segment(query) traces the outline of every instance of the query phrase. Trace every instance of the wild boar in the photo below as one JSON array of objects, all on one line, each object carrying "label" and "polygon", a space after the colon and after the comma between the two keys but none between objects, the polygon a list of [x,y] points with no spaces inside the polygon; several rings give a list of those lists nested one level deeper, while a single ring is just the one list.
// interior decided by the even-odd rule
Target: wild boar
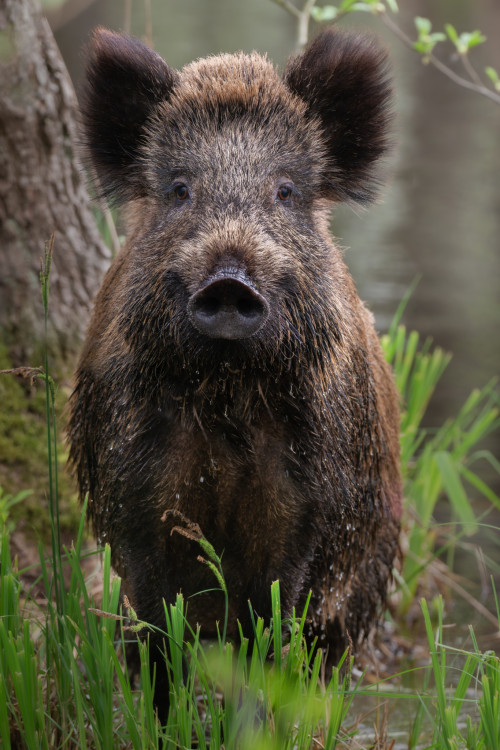
[{"label": "wild boar", "polygon": [[[127,241],[107,273],[97,299],[76,374],[69,426],[70,452],[82,495],[89,494],[88,513],[98,539],[111,545],[112,561],[140,618],[160,627],[164,624],[163,600],[171,602],[180,590],[188,600],[188,619],[210,637],[224,616],[223,594],[215,590],[209,569],[198,561],[198,543],[171,532],[182,516],[197,524],[221,557],[229,595],[229,636],[238,638],[237,620],[250,632],[249,600],[256,614],[269,618],[271,582],[280,579],[283,614],[301,606],[312,589],[308,635],[326,649],[331,663],[341,655],[350,640],[355,647],[371,629],[382,608],[398,547],[401,506],[398,397],[369,313],[360,300],[340,252],[329,235],[329,210],[336,201],[364,204],[376,195],[378,163],[390,147],[391,87],[385,52],[369,37],[332,30],[321,33],[303,53],[290,59],[281,77],[269,60],[258,54],[223,54],[199,60],[177,72],[137,39],[98,28],[91,42],[83,107],[86,143],[104,194],[127,206]],[[161,709],[169,690],[165,675],[158,671],[156,700]],[[152,659],[161,661],[159,636],[152,636]]]}]

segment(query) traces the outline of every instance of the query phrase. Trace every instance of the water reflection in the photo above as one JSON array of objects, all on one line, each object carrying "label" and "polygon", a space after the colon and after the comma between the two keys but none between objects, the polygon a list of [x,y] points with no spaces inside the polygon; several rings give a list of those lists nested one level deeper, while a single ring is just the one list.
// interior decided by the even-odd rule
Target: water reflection
[{"label": "water reflection", "polygon": [[[334,216],[334,232],[348,248],[345,254],[361,295],[375,313],[379,329],[385,329],[406,289],[418,275],[422,278],[405,314],[407,325],[433,337],[435,342],[455,354],[429,410],[428,423],[433,426],[457,411],[473,387],[481,386],[500,371],[500,148],[499,141],[500,107],[453,84],[421,62],[371,16],[358,14],[348,18],[349,25],[374,28],[390,46],[396,76],[399,150],[392,166],[393,178],[383,203],[358,216],[342,207]],[[295,21],[269,0],[169,0],[151,0],[153,33],[156,49],[174,66],[180,66],[197,57],[222,51],[259,49],[282,65],[295,43]],[[500,46],[493,41],[500,37],[500,14],[494,0],[443,0],[439,4],[428,0],[404,1],[399,21],[410,34],[414,15],[432,17],[436,28],[450,20],[459,30],[479,28],[489,34],[490,43],[474,52],[480,71],[487,63],[500,70]],[[75,81],[82,74],[79,50],[96,24],[123,29],[126,17],[127,0],[99,0],[56,31],[58,43]],[[131,5],[131,31],[140,36],[145,31],[144,0],[134,0]],[[500,482],[485,466],[486,478],[500,491]],[[495,437],[488,446],[500,456],[500,437]]]}]

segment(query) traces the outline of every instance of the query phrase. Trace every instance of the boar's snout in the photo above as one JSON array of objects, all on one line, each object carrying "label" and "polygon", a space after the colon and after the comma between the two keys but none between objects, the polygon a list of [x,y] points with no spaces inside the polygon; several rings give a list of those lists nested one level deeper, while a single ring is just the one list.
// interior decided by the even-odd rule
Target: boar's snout
[{"label": "boar's snout", "polygon": [[190,298],[188,304],[188,313],[193,324],[199,332],[211,338],[226,339],[243,339],[248,338],[254,334],[263,326],[269,315],[269,305],[267,301],[256,289],[245,272],[239,269],[221,269],[215,274],[196,292]]}]

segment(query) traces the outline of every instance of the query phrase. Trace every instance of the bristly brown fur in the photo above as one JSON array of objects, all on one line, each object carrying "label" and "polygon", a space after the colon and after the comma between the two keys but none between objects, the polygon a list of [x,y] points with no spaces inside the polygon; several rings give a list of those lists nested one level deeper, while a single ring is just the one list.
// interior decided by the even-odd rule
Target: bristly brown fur
[{"label": "bristly brown fur", "polygon": [[[282,79],[268,60],[255,53],[213,56],[175,72],[137,40],[99,29],[91,44],[84,112],[87,142],[94,166],[107,193],[128,203],[128,239],[106,276],[98,296],[77,372],[69,425],[70,457],[78,475],[82,497],[89,492],[88,512],[97,536],[111,545],[113,563],[140,618],[162,628],[164,599],[171,602],[180,588],[189,600],[188,617],[210,636],[223,614],[222,596],[214,591],[208,568],[199,563],[197,542],[171,531],[179,516],[197,524],[221,556],[230,599],[229,635],[238,638],[237,620],[251,634],[248,600],[259,615],[270,617],[270,582],[280,579],[283,613],[302,606],[312,588],[309,636],[327,649],[332,664],[351,640],[356,647],[371,629],[383,606],[398,545],[401,498],[398,397],[368,312],[359,299],[342,257],[328,233],[328,200],[365,201],[373,196],[374,168],[387,147],[389,88],[384,54],[362,37],[329,30],[289,64]],[[262,321],[249,335],[208,334],[193,315],[193,301],[215,282],[245,290],[247,304],[257,300]],[[159,667],[156,685],[156,703],[165,710],[168,680]],[[241,312],[238,325],[247,325]]]},{"label": "bristly brown fur", "polygon": [[290,60],[285,71],[284,78],[291,90],[309,104],[309,112],[319,117],[327,140],[330,166],[327,178],[331,194],[339,200],[365,202],[373,199],[378,189],[374,168],[378,159],[389,151],[391,144],[389,133],[391,114],[392,87],[389,74],[387,54],[372,40],[363,35],[352,34],[344,35],[330,29],[318,35],[305,52]]}]

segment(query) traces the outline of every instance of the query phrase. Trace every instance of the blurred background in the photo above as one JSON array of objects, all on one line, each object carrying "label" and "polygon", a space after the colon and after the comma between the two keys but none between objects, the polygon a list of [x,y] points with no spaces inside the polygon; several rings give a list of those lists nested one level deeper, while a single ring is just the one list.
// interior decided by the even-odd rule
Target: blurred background
[{"label": "blurred background", "polygon": [[[373,15],[366,13],[351,13],[340,24],[375,31],[389,47],[395,75],[398,149],[391,166],[391,179],[380,203],[360,213],[341,207],[332,216],[332,230],[342,246],[361,297],[374,312],[379,332],[386,331],[399,303],[413,281],[420,279],[405,312],[404,322],[454,355],[433,399],[426,418],[428,427],[440,425],[448,415],[455,415],[473,388],[482,386],[500,372],[500,105],[458,86],[412,52]],[[180,67],[193,59],[222,51],[253,50],[267,53],[281,69],[296,43],[296,20],[270,0],[92,0],[47,0],[44,7],[65,61],[77,88],[83,72],[82,48],[96,24],[130,32],[149,41],[171,66]],[[414,16],[431,18],[434,30],[442,30],[444,23],[452,23],[459,32],[480,29],[487,37],[486,43],[473,49],[469,57],[481,75],[488,64],[500,72],[500,5],[498,0],[399,0],[400,11],[395,21],[415,40]],[[462,75],[461,62],[449,43],[439,47],[437,55]],[[482,476],[499,493],[499,477],[485,464]],[[487,447],[500,458],[500,435],[495,436]],[[311,23],[311,35],[318,29]]]}]

